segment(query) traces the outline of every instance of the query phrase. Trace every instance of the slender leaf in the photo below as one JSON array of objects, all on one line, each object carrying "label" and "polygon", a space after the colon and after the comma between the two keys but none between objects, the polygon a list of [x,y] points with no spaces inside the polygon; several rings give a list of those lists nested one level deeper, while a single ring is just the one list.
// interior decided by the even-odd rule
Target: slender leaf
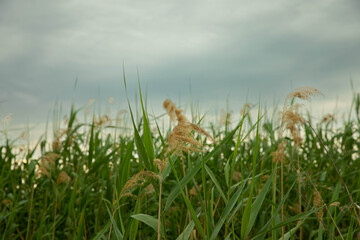
[{"label": "slender leaf", "polygon": [[200,222],[196,214],[194,209],[191,204],[189,200],[186,196],[182,188],[181,186],[180,188],[180,183],[174,166],[172,161],[170,157],[169,161],[171,165],[172,169],[176,179],[177,184],[179,187],[181,195],[182,195],[186,205],[194,222],[197,229],[202,237],[205,238],[205,234]]},{"label": "slender leaf", "polygon": [[195,225],[194,221],[190,221],[190,222],[184,230],[177,238],[176,240],[188,240],[190,237],[190,235],[192,231],[193,230]]},{"label": "slender leaf", "polygon": [[[145,214],[134,214],[136,215],[132,215],[131,217],[136,219],[142,222],[143,222],[152,228],[157,232],[158,232],[158,219],[152,216]],[[165,236],[163,227],[161,226],[160,225],[161,230],[160,231],[161,236],[163,237]]]},{"label": "slender leaf", "polygon": [[275,171],[273,171],[271,177],[268,179],[252,205],[249,222],[246,229],[245,236],[247,236],[250,232],[255,223],[255,221],[263,203],[265,199],[265,197],[269,190],[271,186],[273,176],[274,176]]}]

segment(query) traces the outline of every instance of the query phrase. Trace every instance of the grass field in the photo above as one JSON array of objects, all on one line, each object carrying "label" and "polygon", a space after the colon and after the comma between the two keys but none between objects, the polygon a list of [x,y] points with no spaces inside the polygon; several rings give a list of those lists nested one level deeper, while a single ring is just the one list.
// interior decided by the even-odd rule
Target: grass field
[{"label": "grass field", "polygon": [[[35,147],[22,146],[5,138],[0,147],[0,236],[2,240],[17,239],[305,239],[359,239],[360,220],[359,215],[360,185],[360,112],[360,95],[354,95],[351,111],[353,116],[336,124],[333,115],[327,115],[321,122],[314,122],[297,103],[308,100],[319,92],[315,89],[308,87],[297,89],[284,98],[284,105],[279,120],[260,106],[245,106],[239,121],[230,121],[230,115],[225,113],[221,123],[208,123],[205,116],[193,117],[197,122],[190,122],[191,116],[187,116],[170,100],[164,101],[164,115],[154,117],[148,114],[140,91],[139,106],[129,106],[128,111],[117,116],[95,115],[79,123],[78,117],[87,109],[72,109],[66,123],[54,128],[54,137],[52,141],[42,138]],[[141,116],[137,121],[134,114]]]}]

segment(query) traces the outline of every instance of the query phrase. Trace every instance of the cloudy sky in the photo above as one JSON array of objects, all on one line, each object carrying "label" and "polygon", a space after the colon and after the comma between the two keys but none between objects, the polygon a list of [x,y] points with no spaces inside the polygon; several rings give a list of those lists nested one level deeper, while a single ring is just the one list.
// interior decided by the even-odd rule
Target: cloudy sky
[{"label": "cloudy sky", "polygon": [[356,91],[360,90],[360,2],[356,0],[341,1],[327,0],[301,1],[274,0],[244,1],[235,0],[221,1],[162,1],[158,0],[118,1],[81,0],[75,1],[31,1],[1,0],[0,8],[0,118],[11,112],[14,123],[19,124],[45,121],[56,100],[68,107],[72,99],[75,79],[79,79],[75,98],[78,105],[86,105],[89,99],[95,98],[99,103],[113,96],[118,107],[126,108],[122,76],[124,64],[130,96],[135,96],[138,71],[143,89],[147,92],[149,104],[152,108],[157,108],[165,98],[171,98],[175,101],[181,100],[184,106],[190,99],[190,85],[193,99],[203,109],[224,108],[228,98],[229,108],[237,112],[246,101],[257,103],[260,95],[261,101],[271,105],[275,102],[282,102],[288,92],[300,86],[314,86],[325,94],[313,100],[311,105],[323,112],[333,111],[336,104],[340,110],[350,104],[352,91],[350,85],[351,78]]}]

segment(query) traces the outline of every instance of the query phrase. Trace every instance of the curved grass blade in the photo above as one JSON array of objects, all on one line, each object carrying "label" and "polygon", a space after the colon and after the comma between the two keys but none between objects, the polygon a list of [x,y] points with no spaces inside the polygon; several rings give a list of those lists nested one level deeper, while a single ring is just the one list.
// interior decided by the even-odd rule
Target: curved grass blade
[{"label": "curved grass blade", "polygon": [[195,225],[194,221],[192,220],[184,230],[177,238],[176,240],[188,240],[190,237],[190,235]]},{"label": "curved grass blade", "polygon": [[[201,168],[202,164],[202,161],[200,157],[195,163],[193,167],[184,178],[181,179],[180,184],[179,186],[175,186],[169,195],[166,202],[164,209],[165,212],[169,209],[172,203],[180,193],[180,189],[184,188],[187,183],[194,177]],[[221,148],[231,140],[236,131],[239,126],[237,126],[234,130],[227,135],[226,138],[209,153],[205,156],[204,161],[205,163],[215,155],[220,152]]]},{"label": "curved grass blade", "polygon": [[218,239],[217,238],[218,234],[221,229],[221,228],[225,222],[225,221],[233,208],[237,202],[242,192],[243,188],[245,184],[244,184],[235,192],[228,202],[225,208],[222,213],[220,218],[213,231],[210,237],[210,240]]},{"label": "curved grass blade", "polygon": [[[268,232],[272,230],[273,229],[267,230],[267,229],[272,222],[278,214],[280,212],[281,208],[284,204],[288,197],[290,192],[294,186],[296,182],[294,182],[291,187],[290,187],[288,191],[284,196],[282,200],[279,204],[277,208],[274,212],[271,217],[267,222],[260,230],[255,237],[254,237],[250,240],[261,240],[265,238],[265,234]],[[275,229],[275,228],[276,227],[272,228]]]},{"label": "curved grass blade", "polygon": [[225,195],[220,186],[219,182],[217,181],[216,177],[209,167],[205,164],[205,169],[206,171],[209,175],[211,179],[215,185],[216,188],[219,193],[224,201],[225,205],[226,205],[228,201],[227,200]]},{"label": "curved grass blade", "polygon": [[297,230],[303,223],[302,221],[301,223],[297,224],[294,228],[290,229],[284,236],[284,240],[289,240],[290,238]]},{"label": "curved grass blade", "polygon": [[265,199],[265,197],[269,190],[271,186],[273,176],[274,176],[275,171],[273,171],[270,178],[268,179],[252,205],[249,222],[247,226],[247,228],[245,232],[245,236],[247,236],[250,232],[252,228],[254,225],[256,218]]},{"label": "curved grass blade", "polygon": [[112,221],[108,221],[104,227],[96,234],[94,238],[91,239],[94,240],[99,240],[106,239],[105,233],[107,232],[110,226],[111,222]]},{"label": "curved grass blade", "polygon": [[[123,234],[122,236],[121,232],[118,227],[116,222],[113,218],[109,208],[107,205],[105,200],[104,199],[105,204],[103,205],[105,205],[109,216],[110,222],[109,228],[111,224],[111,220],[112,222],[113,230],[114,230],[116,238],[120,240],[124,239],[123,238]],[[109,234],[111,234],[110,232]]]},{"label": "curved grass blade", "polygon": [[196,214],[194,209],[191,204],[189,200],[186,196],[184,191],[182,187],[180,187],[180,182],[177,175],[176,170],[172,161],[170,157],[169,160],[170,164],[176,179],[176,182],[180,190],[180,192],[182,195],[186,205],[194,222],[196,227],[203,239],[205,239],[205,234],[200,222]]},{"label": "curved grass blade", "polygon": [[247,202],[245,208],[242,218],[241,231],[241,237],[242,239],[246,238],[246,232],[248,231],[248,227],[252,210],[252,200],[255,184],[256,164],[260,141],[259,138],[259,131],[260,111],[260,104],[259,106],[258,115],[257,128],[256,133],[255,146],[253,154],[253,157],[252,168],[253,166],[251,186],[249,197]]},{"label": "curved grass blade", "polygon": [[[136,215],[132,215],[131,217],[136,219],[144,223],[152,228],[157,232],[158,232],[158,219],[152,216],[145,214],[134,214]],[[161,228],[160,233],[162,237],[165,237],[164,230],[162,226],[160,226]]]},{"label": "curved grass blade", "polygon": [[[125,72],[124,73],[124,83],[127,97],[128,105],[130,113],[131,119],[133,125],[134,131],[134,136],[136,147],[138,151],[139,159],[146,169],[150,170],[154,170],[154,168],[153,164],[150,163],[148,154],[145,147],[144,143],[140,135],[136,125],[132,110],[130,104],[129,98],[128,98],[126,85]],[[142,117],[145,118],[145,117],[146,116]]]},{"label": "curved grass blade", "polygon": [[139,77],[139,73],[138,76],[138,81],[139,89],[140,101],[142,109],[143,117],[142,116],[143,122],[143,139],[148,158],[150,158],[150,164],[153,165],[154,155],[154,149],[153,145],[152,136],[151,132],[148,118],[147,113],[145,109],[143,101],[142,94]]},{"label": "curved grass blade", "polygon": [[76,240],[80,240],[83,239],[84,231],[84,220],[85,208],[84,208],[81,213],[78,226],[76,232]]}]

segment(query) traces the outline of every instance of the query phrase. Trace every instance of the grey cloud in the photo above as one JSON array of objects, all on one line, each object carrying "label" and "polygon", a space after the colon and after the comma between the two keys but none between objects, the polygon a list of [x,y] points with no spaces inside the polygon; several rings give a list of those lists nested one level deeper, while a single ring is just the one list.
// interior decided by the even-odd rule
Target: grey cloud
[{"label": "grey cloud", "polygon": [[[273,100],[274,96],[281,98],[293,88],[305,85],[311,85],[329,93],[331,97],[349,92],[348,79],[353,76],[356,87],[360,77],[360,26],[359,5],[357,1],[340,2],[336,1],[315,1],[311,2],[278,0],[280,1],[209,1],[205,4],[192,1],[173,2],[165,1],[111,1],[107,3],[96,1],[82,1],[62,2],[36,1],[28,4],[17,1],[2,1],[0,5],[0,28],[2,52],[0,56],[0,78],[2,89],[0,100],[6,100],[6,109],[19,111],[19,115],[31,114],[36,104],[38,113],[49,106],[44,104],[55,100],[70,101],[75,79],[80,78],[76,97],[81,103],[97,96],[100,90],[102,97],[114,96],[123,99],[122,65],[125,64],[130,94],[137,90],[137,68],[142,82],[147,87],[149,98],[158,103],[166,97],[188,96],[190,81],[194,97],[205,102],[214,102],[213,98],[223,101],[229,95],[235,102],[244,101],[248,97],[257,102],[259,91],[264,101]],[[26,101],[25,105],[21,106],[20,101]]]}]

